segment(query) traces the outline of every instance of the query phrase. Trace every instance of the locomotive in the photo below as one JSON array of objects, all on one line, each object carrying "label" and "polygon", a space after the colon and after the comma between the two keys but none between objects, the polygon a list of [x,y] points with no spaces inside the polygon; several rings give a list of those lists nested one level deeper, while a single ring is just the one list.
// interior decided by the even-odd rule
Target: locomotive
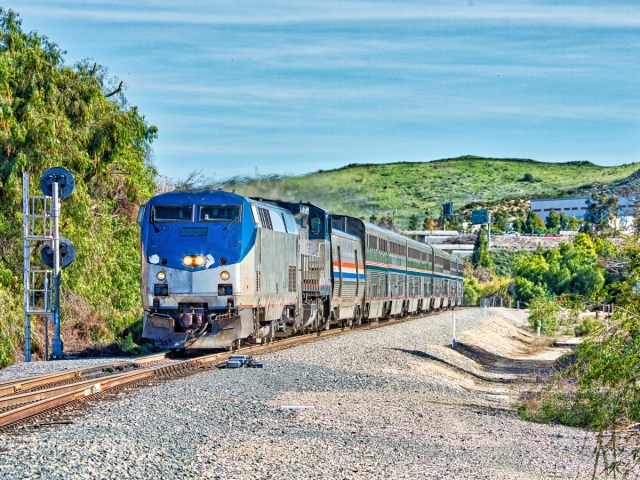
[{"label": "locomotive", "polygon": [[460,258],[354,217],[329,213],[317,205],[247,197],[224,191],[203,189],[167,192],[153,197],[140,210],[138,221],[141,231],[141,292],[144,311],[143,337],[170,348],[238,348],[242,342],[263,343],[295,334],[327,329],[334,325],[349,326],[375,320],[461,305],[463,264]]}]

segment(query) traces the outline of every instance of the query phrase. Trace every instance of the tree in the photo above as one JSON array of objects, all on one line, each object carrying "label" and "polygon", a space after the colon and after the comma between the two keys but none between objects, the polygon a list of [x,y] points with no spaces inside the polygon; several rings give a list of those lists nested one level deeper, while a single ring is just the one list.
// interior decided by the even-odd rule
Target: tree
[{"label": "tree", "polygon": [[507,224],[508,218],[507,213],[503,210],[498,210],[492,217],[493,224],[495,225],[497,232],[503,232],[508,230],[508,226]]},{"label": "tree", "polygon": [[517,217],[513,222],[513,229],[518,232],[521,233],[526,233],[526,224],[524,219],[520,217]]},{"label": "tree", "polygon": [[[121,331],[137,319],[140,312],[138,230],[135,222],[138,205],[145,202],[154,192],[156,171],[151,163],[151,145],[157,134],[157,129],[149,125],[136,107],[129,106],[118,81],[109,81],[105,67],[86,61],[72,67],[63,64],[63,51],[45,37],[22,31],[20,19],[14,11],[0,8],[0,301],[2,313],[0,317],[0,365],[8,364],[20,355],[22,341],[21,332],[22,220],[21,215],[22,171],[31,173],[32,194],[36,194],[38,177],[47,168],[58,165],[73,172],[76,186],[73,195],[64,203],[61,229],[77,248],[76,261],[64,273],[62,313],[63,339],[72,336],[84,343],[98,340],[113,341]],[[42,337],[35,327],[33,345],[35,350],[42,348]],[[64,292],[73,290],[73,301],[67,301]]]},{"label": "tree", "polygon": [[546,276],[549,270],[549,264],[542,254],[534,254],[524,255],[518,258],[515,263],[514,269],[516,276],[524,278],[537,285],[544,286],[546,287]]},{"label": "tree", "polygon": [[471,257],[471,263],[476,268],[492,268],[492,260],[489,253],[487,231],[483,226],[478,232],[474,246],[473,253]]},{"label": "tree", "polygon": [[532,174],[530,173],[525,173],[521,181],[525,182],[529,182],[531,183],[535,182],[535,180]]},{"label": "tree", "polygon": [[559,214],[560,220],[559,228],[562,230],[566,230],[568,228],[569,224],[569,220],[565,212],[562,212]]},{"label": "tree", "polygon": [[521,277],[516,277],[515,282],[515,292],[516,298],[523,301],[527,303],[536,298],[546,295],[546,290],[541,286],[536,284],[525,278]]},{"label": "tree", "polygon": [[531,233],[538,232],[546,228],[544,221],[534,212],[530,210],[527,215],[525,222],[525,233]]},{"label": "tree", "polygon": [[437,228],[437,223],[435,219],[429,215],[428,209],[426,212],[427,215],[423,223],[423,228],[426,230],[433,230]]},{"label": "tree", "polygon": [[546,225],[547,228],[552,230],[556,230],[560,227],[561,223],[561,217],[555,210],[551,210],[547,216]]},{"label": "tree", "polygon": [[408,230],[413,231],[417,230],[418,226],[419,219],[417,214],[413,213],[409,218]]},{"label": "tree", "polygon": [[580,223],[578,219],[577,219],[574,214],[569,220],[569,228],[573,231],[577,231],[580,225]]},{"label": "tree", "polygon": [[560,308],[556,300],[552,297],[542,296],[538,296],[529,303],[530,312],[529,321],[531,328],[547,335],[555,335],[558,327],[558,319],[560,311]]},{"label": "tree", "polygon": [[388,214],[381,217],[378,223],[378,225],[384,228],[391,230],[395,230],[395,226],[394,217],[390,214]]},{"label": "tree", "polygon": [[584,218],[587,229],[593,237],[600,236],[608,236],[616,233],[619,219],[618,208],[618,198],[614,195],[608,196],[604,193],[593,193],[590,199],[587,199],[587,209]]}]

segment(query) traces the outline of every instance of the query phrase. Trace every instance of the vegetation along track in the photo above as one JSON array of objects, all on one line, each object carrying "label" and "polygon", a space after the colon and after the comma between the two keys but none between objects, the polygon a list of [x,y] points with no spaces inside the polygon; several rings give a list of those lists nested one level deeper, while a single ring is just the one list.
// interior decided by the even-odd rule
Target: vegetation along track
[{"label": "vegetation along track", "polygon": [[[83,400],[95,398],[107,391],[113,391],[126,387],[135,387],[147,385],[155,381],[175,379],[200,372],[204,369],[215,368],[229,356],[229,352],[221,352],[178,361],[167,361],[168,355],[165,353],[144,357],[127,362],[122,362],[21,379],[0,383],[0,431],[12,430],[17,426],[64,408]],[[274,341],[266,344],[246,346],[236,350],[233,354],[264,354],[314,341],[320,339],[349,332],[351,330],[338,328]],[[400,323],[425,316],[421,314],[379,322],[363,324],[352,328],[373,329]]]}]

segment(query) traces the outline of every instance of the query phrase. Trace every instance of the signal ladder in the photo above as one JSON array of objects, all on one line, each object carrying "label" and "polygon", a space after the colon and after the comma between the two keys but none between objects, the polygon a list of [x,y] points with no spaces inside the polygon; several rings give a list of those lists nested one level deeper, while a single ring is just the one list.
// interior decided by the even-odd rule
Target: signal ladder
[{"label": "signal ladder", "polygon": [[52,197],[44,195],[29,195],[29,176],[28,172],[23,172],[23,237],[24,259],[24,311],[25,361],[31,362],[31,316],[44,316],[45,342],[45,360],[49,360],[49,322],[53,320],[54,311],[53,296],[53,269],[46,268],[38,259],[36,264],[32,254],[37,244],[44,242],[53,242],[53,219],[52,210],[53,202]]}]

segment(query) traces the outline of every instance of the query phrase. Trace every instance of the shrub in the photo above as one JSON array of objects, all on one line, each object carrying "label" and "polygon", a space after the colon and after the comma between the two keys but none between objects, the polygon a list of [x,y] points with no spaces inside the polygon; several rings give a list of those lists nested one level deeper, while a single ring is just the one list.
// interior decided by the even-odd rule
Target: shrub
[{"label": "shrub", "polygon": [[469,277],[464,279],[464,286],[463,301],[464,305],[470,306],[474,306],[478,304],[479,294],[479,289],[480,287],[477,279],[473,277]]},{"label": "shrub", "polygon": [[537,330],[546,335],[553,335],[557,332],[559,320],[560,307],[556,300],[553,297],[541,296],[532,300],[529,305],[530,310],[529,323],[532,329]]},{"label": "shrub", "polygon": [[604,323],[600,320],[590,316],[582,319],[582,320],[575,328],[575,335],[580,337],[587,336],[598,333],[602,332],[604,328]]}]

